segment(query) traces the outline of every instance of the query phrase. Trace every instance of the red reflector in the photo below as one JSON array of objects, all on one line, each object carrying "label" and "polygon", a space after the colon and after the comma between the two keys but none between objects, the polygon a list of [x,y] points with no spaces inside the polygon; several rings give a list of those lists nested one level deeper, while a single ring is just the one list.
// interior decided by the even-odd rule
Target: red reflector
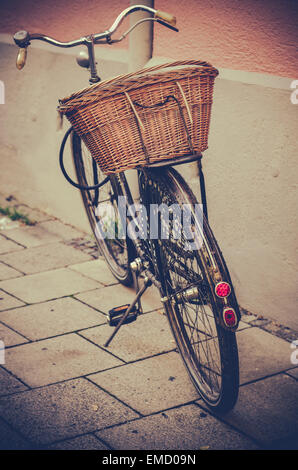
[{"label": "red reflector", "polygon": [[229,284],[225,282],[221,282],[216,285],[215,290],[217,296],[223,298],[223,297],[227,297],[230,293],[231,292],[231,288]]},{"label": "red reflector", "polygon": [[225,308],[223,311],[223,319],[226,326],[230,327],[234,327],[237,323],[237,317],[235,312],[234,309],[230,308]]}]

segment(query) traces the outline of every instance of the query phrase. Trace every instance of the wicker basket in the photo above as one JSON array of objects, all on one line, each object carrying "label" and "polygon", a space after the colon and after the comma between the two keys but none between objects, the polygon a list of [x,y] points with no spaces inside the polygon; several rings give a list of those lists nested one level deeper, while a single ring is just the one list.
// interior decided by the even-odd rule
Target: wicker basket
[{"label": "wicker basket", "polygon": [[122,76],[91,86],[60,101],[59,112],[66,115],[75,130],[83,140],[103,172],[108,174],[148,165],[163,160],[178,158],[191,153],[205,151],[208,145],[208,136],[214,80],[219,72],[208,63],[191,60],[160,65]]}]

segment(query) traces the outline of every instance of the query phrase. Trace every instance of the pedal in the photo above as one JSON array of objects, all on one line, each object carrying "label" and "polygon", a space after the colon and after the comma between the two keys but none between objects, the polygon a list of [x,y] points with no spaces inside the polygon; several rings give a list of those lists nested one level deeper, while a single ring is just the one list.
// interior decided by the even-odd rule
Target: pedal
[{"label": "pedal", "polygon": [[[111,326],[117,326],[126,312],[130,305],[131,304],[126,304],[112,309],[108,312],[107,317],[107,323]],[[137,306],[134,306],[129,314],[123,323],[123,324],[127,324],[132,322],[136,320],[137,319],[138,311],[136,307]]]}]

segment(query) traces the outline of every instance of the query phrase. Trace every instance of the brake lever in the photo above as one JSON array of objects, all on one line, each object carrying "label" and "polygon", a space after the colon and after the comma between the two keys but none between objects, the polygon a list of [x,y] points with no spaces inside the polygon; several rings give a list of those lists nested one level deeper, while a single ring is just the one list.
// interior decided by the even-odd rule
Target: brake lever
[{"label": "brake lever", "polygon": [[[120,42],[124,39],[140,24],[149,21],[153,22],[157,22],[163,25],[176,32],[180,31],[175,27],[164,21],[157,18],[151,18],[153,17],[149,18],[144,18],[140,20],[137,22],[126,31],[117,39],[112,39],[111,36],[113,34],[107,34],[104,42],[109,43],[107,44],[112,44]],[[94,44],[98,44],[103,42],[96,41],[95,39]]]}]

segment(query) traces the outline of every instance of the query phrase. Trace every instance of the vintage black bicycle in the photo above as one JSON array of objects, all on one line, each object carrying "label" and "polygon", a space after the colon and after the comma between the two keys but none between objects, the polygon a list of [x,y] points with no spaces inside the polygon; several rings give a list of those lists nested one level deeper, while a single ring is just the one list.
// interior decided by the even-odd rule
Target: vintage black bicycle
[{"label": "vintage black bicycle", "polygon": [[[171,91],[161,100],[145,104],[131,97],[135,89],[131,85],[122,92],[122,85],[131,79],[131,75],[101,83],[97,73],[94,49],[95,44],[111,44],[121,41],[141,22],[154,21],[177,32],[174,16],[146,6],[136,5],[124,10],[108,30],[69,42],[60,42],[47,36],[20,31],[14,35],[15,42],[20,48],[17,59],[17,66],[20,70],[25,64],[28,45],[33,40],[39,40],[64,48],[86,45],[87,51],[85,55],[79,54],[78,64],[90,70],[90,91],[78,92],[73,98],[82,100],[84,105],[88,102],[93,109],[97,109],[95,95],[102,92],[109,94],[111,90],[126,100],[125,105],[132,112],[127,124],[135,128],[134,141],[138,141],[143,157],[134,156],[136,164],[129,163],[128,167],[136,169],[140,196],[139,202],[134,200],[123,168],[116,165],[107,169],[97,163],[104,150],[104,134],[100,136],[101,147],[98,154],[91,133],[82,134],[77,127],[77,115],[75,110],[68,107],[69,99],[60,101],[60,111],[64,111],[73,124],[63,138],[60,153],[61,168],[67,180],[80,189],[84,206],[99,249],[116,279],[127,287],[134,282],[137,288],[136,296],[129,305],[112,308],[108,317],[109,323],[116,327],[105,344],[106,348],[123,323],[134,321],[141,312],[141,295],[153,284],[159,289],[162,303],[179,351],[193,383],[199,393],[208,406],[219,412],[225,412],[234,406],[238,397],[239,377],[238,353],[235,334],[240,318],[239,309],[228,269],[208,222],[207,206],[201,152],[196,151],[192,136],[200,122],[204,108],[200,103],[196,121],[192,118],[189,103],[192,99],[192,86],[184,88],[178,78],[173,80],[178,87],[175,93]],[[166,159],[158,147],[164,143],[157,112],[167,107],[179,124],[179,130],[173,122],[173,134],[178,136],[178,142],[186,141],[187,149],[174,158],[167,154]],[[175,167],[190,162],[197,162],[198,177],[200,182],[200,205],[195,196]],[[146,11],[150,16],[137,22],[118,39],[113,36],[124,18],[138,10]],[[63,161],[63,152],[68,138],[71,142],[72,154],[77,181],[73,181],[66,172]],[[156,128],[151,150],[145,140],[144,128],[156,121]],[[153,67],[138,83],[138,91],[148,85],[147,80],[156,80]],[[188,61],[189,77],[194,73],[195,61]],[[206,71],[207,83],[211,68],[207,63],[199,63]],[[161,158],[150,159],[153,149]],[[120,148],[125,136],[115,145]],[[150,119],[145,116],[149,109],[152,113]],[[111,237],[111,219],[114,231]],[[109,156],[109,141],[108,137],[107,151]],[[91,131],[97,132],[96,124]],[[113,133],[117,132],[116,122]],[[83,116],[84,123],[89,120]]]}]

